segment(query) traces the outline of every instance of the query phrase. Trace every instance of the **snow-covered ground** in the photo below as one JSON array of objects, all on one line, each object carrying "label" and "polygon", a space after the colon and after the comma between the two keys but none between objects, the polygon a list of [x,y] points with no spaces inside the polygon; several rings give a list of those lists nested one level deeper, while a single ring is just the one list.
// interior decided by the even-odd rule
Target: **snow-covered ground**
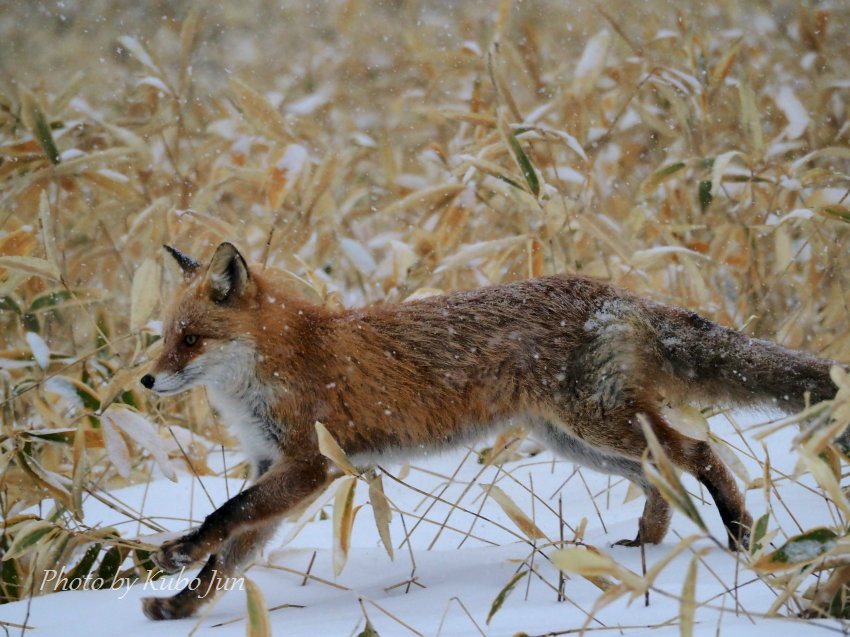
[{"label": "snow-covered ground", "polygon": [[[391,529],[395,550],[394,561],[384,551],[368,504],[357,513],[348,562],[340,577],[333,576],[331,518],[309,522],[295,539],[281,547],[291,526],[285,524],[262,558],[246,574],[264,593],[275,635],[354,635],[364,628],[364,610],[379,635],[501,635],[573,632],[583,626],[601,591],[581,577],[571,576],[564,585],[565,601],[557,602],[558,571],[538,552],[532,563],[537,576],[523,577],[489,624],[485,623],[494,598],[519,569],[525,569],[533,551],[509,518],[479,485],[498,483],[553,541],[559,539],[558,500],[562,498],[565,538],[570,541],[586,517],[584,541],[606,552],[625,567],[641,573],[641,550],[611,545],[614,541],[634,535],[644,498],[624,502],[628,485],[586,469],[581,472],[547,452],[494,467],[478,465],[476,454],[462,448],[448,454],[416,460],[404,482],[421,492],[384,477],[385,494],[405,515],[394,514]],[[695,635],[825,634],[841,628],[839,622],[762,618],[778,593],[731,554],[704,539],[672,561],[657,580],[646,606],[643,596],[629,604],[626,596],[597,613],[587,625],[592,633],[661,636],[679,634],[679,601],[686,572],[697,551],[708,549],[697,568]],[[183,635],[244,635],[247,593],[235,589],[223,595],[203,618],[154,623],[141,615],[140,598],[165,593],[173,578],[111,590],[60,592],[0,607],[0,622],[34,626],[33,635],[119,635],[123,637]],[[206,493],[219,505],[241,485],[237,481],[204,477],[203,489],[191,475],[181,474],[178,484],[162,479],[113,493],[125,508],[142,512],[164,526],[180,531],[213,509]],[[833,523],[826,503],[815,493],[780,476],[792,473],[796,458],[789,450],[793,429],[767,438],[772,470],[782,498],[773,497],[769,529],[782,528],[774,543],[819,523]],[[87,524],[118,527],[129,538],[145,532],[106,505],[91,500],[86,505]],[[680,538],[698,531],[682,514],[676,514],[665,543],[645,549],[648,569],[670,551]],[[714,537],[725,538],[714,504],[698,499],[705,495],[691,478],[685,481]],[[745,444],[725,415],[712,419],[712,431],[740,449]],[[767,509],[763,490],[748,491],[748,507],[756,520]],[[757,414],[736,414],[736,422],[745,428],[764,419]],[[755,461],[741,456],[753,479],[763,471]],[[366,484],[358,484],[357,505],[367,501]],[[438,502],[419,492],[432,493],[466,511]],[[746,436],[756,453],[763,455],[761,444]],[[399,546],[408,532],[411,546]],[[312,560],[311,579],[303,580]],[[779,612],[792,615],[787,605]],[[538,498],[532,505],[531,488]]]}]

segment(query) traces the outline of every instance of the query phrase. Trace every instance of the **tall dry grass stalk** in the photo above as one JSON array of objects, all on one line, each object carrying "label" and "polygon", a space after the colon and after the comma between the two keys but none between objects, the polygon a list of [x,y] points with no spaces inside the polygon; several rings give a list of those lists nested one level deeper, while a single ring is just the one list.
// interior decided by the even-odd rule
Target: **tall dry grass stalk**
[{"label": "tall dry grass stalk", "polygon": [[[850,9],[839,2],[818,9],[792,2],[529,2],[375,3],[359,0],[301,3],[136,3],[100,0],[83,3],[11,3],[0,16],[0,323],[4,340],[0,372],[0,513],[3,519],[0,601],[26,598],[42,570],[64,564],[85,572],[145,571],[147,547],[109,530],[88,528],[81,514],[82,501],[182,462],[203,475],[211,448],[232,441],[210,413],[201,390],[163,401],[136,389],[156,341],[152,319],[174,275],[158,247],[166,242],[202,259],[219,240],[234,240],[256,260],[293,271],[316,302],[347,305],[402,300],[417,292],[447,290],[564,271],[586,273],[685,306],[725,324],[846,362],[850,357],[850,39]],[[150,423],[171,427],[165,438]]]}]

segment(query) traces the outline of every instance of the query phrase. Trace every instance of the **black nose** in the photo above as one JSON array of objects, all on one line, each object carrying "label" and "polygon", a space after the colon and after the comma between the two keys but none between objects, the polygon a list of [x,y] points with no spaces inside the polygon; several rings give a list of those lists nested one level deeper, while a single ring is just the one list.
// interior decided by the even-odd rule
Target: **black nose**
[{"label": "black nose", "polygon": [[145,374],[140,380],[141,384],[146,388],[151,390],[154,385],[156,379],[150,374]]}]

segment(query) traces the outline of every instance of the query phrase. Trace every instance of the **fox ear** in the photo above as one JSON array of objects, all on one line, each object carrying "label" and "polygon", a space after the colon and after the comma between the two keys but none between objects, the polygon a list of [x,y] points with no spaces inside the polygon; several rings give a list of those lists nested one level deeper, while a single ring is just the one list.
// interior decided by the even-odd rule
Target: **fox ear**
[{"label": "fox ear", "polygon": [[183,272],[184,278],[187,280],[193,278],[199,270],[201,266],[198,262],[172,247],[168,245],[162,245],[166,250],[177,262]]},{"label": "fox ear", "polygon": [[250,274],[245,260],[236,248],[230,243],[226,242],[219,245],[211,260],[206,276],[206,281],[209,288],[211,298],[215,303],[224,304],[244,296],[250,284]]}]

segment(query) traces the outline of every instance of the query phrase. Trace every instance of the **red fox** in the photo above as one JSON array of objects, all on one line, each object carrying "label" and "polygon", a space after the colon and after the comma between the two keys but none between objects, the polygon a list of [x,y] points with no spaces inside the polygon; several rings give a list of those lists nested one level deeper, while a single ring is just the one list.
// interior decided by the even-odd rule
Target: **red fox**
[{"label": "red fox", "polygon": [[670,522],[670,507],[643,475],[640,459],[646,446],[640,418],[650,425],[673,463],[697,477],[714,499],[733,548],[747,545],[752,521],[731,473],[706,443],[683,435],[664,420],[660,401],[696,400],[735,405],[764,404],[791,413],[812,402],[833,398],[837,389],[828,375],[831,362],[723,327],[689,311],[643,298],[610,284],[582,276],[557,275],[385,305],[335,312],[302,300],[274,271],[250,266],[231,243],[220,244],[207,267],[165,245],[182,269],[185,282],[163,320],[163,351],[140,383],[157,394],[173,394],[203,383],[224,420],[233,425],[253,468],[253,484],[209,515],[201,525],[179,539],[164,542],[151,559],[169,573],[208,557],[195,581],[173,597],[143,599],[144,614],[153,619],[181,618],[194,614],[219,579],[234,576],[272,534],[280,517],[328,484],[334,471],[319,449],[314,423],[320,420],[356,464],[367,465],[387,453],[397,457],[455,445],[497,431],[514,417],[523,418],[536,436],[563,457],[607,473],[621,475],[644,489],[647,499],[635,539],[619,542],[631,546],[662,541]]}]

